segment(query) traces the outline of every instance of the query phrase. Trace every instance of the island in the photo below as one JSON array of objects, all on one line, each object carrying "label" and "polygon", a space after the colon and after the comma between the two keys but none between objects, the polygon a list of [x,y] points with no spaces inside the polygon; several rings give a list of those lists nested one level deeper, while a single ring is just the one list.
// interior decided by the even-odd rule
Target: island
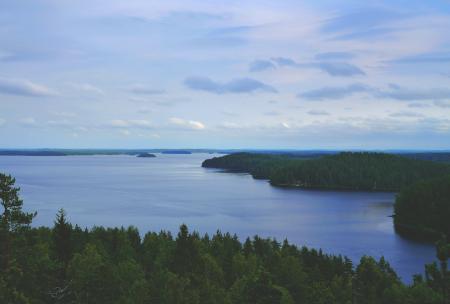
[{"label": "island", "polygon": [[66,156],[67,154],[63,152],[59,151],[49,150],[0,150],[0,156]]},{"label": "island", "polygon": [[155,154],[144,152],[145,153],[140,153],[136,155],[136,157],[145,158],[155,158],[156,156]]},{"label": "island", "polygon": [[295,187],[313,189],[339,190],[374,191],[398,191],[416,182],[450,174],[450,165],[446,163],[415,159],[393,154],[370,152],[344,152],[337,154],[311,158],[299,157],[292,155],[280,155],[248,153],[237,153],[205,160],[201,165],[206,168],[216,168],[249,173],[255,178],[268,179],[273,186]]}]

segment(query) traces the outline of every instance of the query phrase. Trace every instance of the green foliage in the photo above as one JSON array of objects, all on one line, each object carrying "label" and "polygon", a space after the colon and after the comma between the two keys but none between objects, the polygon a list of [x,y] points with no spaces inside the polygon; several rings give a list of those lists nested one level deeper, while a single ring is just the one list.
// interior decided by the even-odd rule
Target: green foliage
[{"label": "green foliage", "polygon": [[442,233],[450,239],[450,175],[443,177],[429,180],[416,183],[402,190],[397,196],[395,204],[395,214],[394,221],[397,231],[416,238],[437,239]]},{"label": "green foliage", "polygon": [[417,160],[396,155],[380,153],[356,152],[345,152],[338,154],[312,159],[303,159],[290,155],[277,155],[238,153],[206,160],[201,164],[205,167],[226,169],[232,171],[247,172],[258,178],[270,179],[271,184],[281,186],[292,186],[306,188],[359,190],[380,191],[396,191],[417,181],[440,176],[450,173],[450,167],[445,164],[428,161]]},{"label": "green foliage", "polygon": [[273,239],[249,238],[242,244],[235,235],[218,232],[210,237],[189,232],[187,225],[182,225],[176,239],[168,232],[149,232],[141,239],[136,228],[111,228],[95,227],[85,231],[67,221],[64,211],[59,211],[53,228],[28,228],[29,221],[23,222],[21,228],[10,233],[10,258],[7,265],[0,273],[0,303],[64,303],[129,304],[160,303],[164,304],[183,303],[189,304],[202,303],[226,304],[239,303],[281,304],[304,303],[427,303],[431,304],[444,303],[448,298],[449,274],[447,267],[449,245],[443,240],[438,244],[437,253],[439,263],[427,265],[425,279],[420,276],[415,277],[414,285],[405,286],[383,258],[378,261],[364,256],[355,270],[350,260],[344,257],[327,255],[320,250],[296,247],[286,240],[281,244]]}]

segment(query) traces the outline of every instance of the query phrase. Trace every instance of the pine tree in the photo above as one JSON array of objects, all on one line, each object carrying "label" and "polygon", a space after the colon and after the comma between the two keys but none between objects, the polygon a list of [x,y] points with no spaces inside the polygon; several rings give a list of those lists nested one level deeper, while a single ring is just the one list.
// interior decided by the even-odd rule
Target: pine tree
[{"label": "pine tree", "polygon": [[72,235],[72,225],[69,223],[67,221],[66,213],[64,209],[60,209],[57,214],[56,219],[54,223],[53,234],[54,250],[55,248],[56,258],[64,265],[64,269],[66,267],[72,256],[71,233]]},{"label": "pine tree", "polygon": [[36,213],[27,213],[22,211],[23,200],[20,199],[18,195],[20,188],[18,187],[14,187],[15,182],[15,178],[11,177],[10,175],[0,174],[0,202],[4,210],[0,217],[0,269],[7,269],[10,260],[11,250],[11,236],[22,228],[28,226],[32,221],[33,217],[35,217]]}]

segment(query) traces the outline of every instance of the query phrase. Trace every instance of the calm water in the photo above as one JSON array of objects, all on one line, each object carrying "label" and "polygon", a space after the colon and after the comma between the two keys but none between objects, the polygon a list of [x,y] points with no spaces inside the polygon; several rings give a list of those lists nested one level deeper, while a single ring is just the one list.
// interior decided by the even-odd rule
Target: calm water
[{"label": "calm water", "polygon": [[14,157],[16,156],[0,156],[0,171],[9,173],[15,176],[27,209],[39,211],[33,225],[51,226],[58,209],[62,207],[67,211],[71,221],[82,226],[102,225],[106,226],[135,225],[142,231],[164,229],[176,232],[181,223],[186,223],[189,227],[203,233],[213,233],[218,229],[235,233],[242,239],[256,234],[281,239],[287,238],[294,243],[322,249],[326,252],[346,255],[356,262],[364,254],[380,257],[384,255],[402,278],[409,282],[413,273],[422,273],[424,264],[434,260],[434,246],[416,243],[403,239],[394,233],[391,215],[394,197],[393,193],[364,193],[309,191],[293,189],[289,190],[272,187],[266,181],[256,180],[246,174],[223,173],[218,170],[201,168],[201,161],[212,156],[208,154],[176,155],[165,155],[157,154],[157,158],[140,158],[129,156]]}]

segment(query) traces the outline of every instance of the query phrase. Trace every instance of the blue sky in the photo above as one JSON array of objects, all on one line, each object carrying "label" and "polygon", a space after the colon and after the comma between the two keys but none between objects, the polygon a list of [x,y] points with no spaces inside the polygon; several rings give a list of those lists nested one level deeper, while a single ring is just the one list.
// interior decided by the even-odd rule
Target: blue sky
[{"label": "blue sky", "polygon": [[335,1],[190,1],[112,0],[74,1],[43,0],[29,1],[2,0],[0,6],[0,148],[246,148],[335,149],[450,149],[450,1],[348,1],[339,4]]}]

